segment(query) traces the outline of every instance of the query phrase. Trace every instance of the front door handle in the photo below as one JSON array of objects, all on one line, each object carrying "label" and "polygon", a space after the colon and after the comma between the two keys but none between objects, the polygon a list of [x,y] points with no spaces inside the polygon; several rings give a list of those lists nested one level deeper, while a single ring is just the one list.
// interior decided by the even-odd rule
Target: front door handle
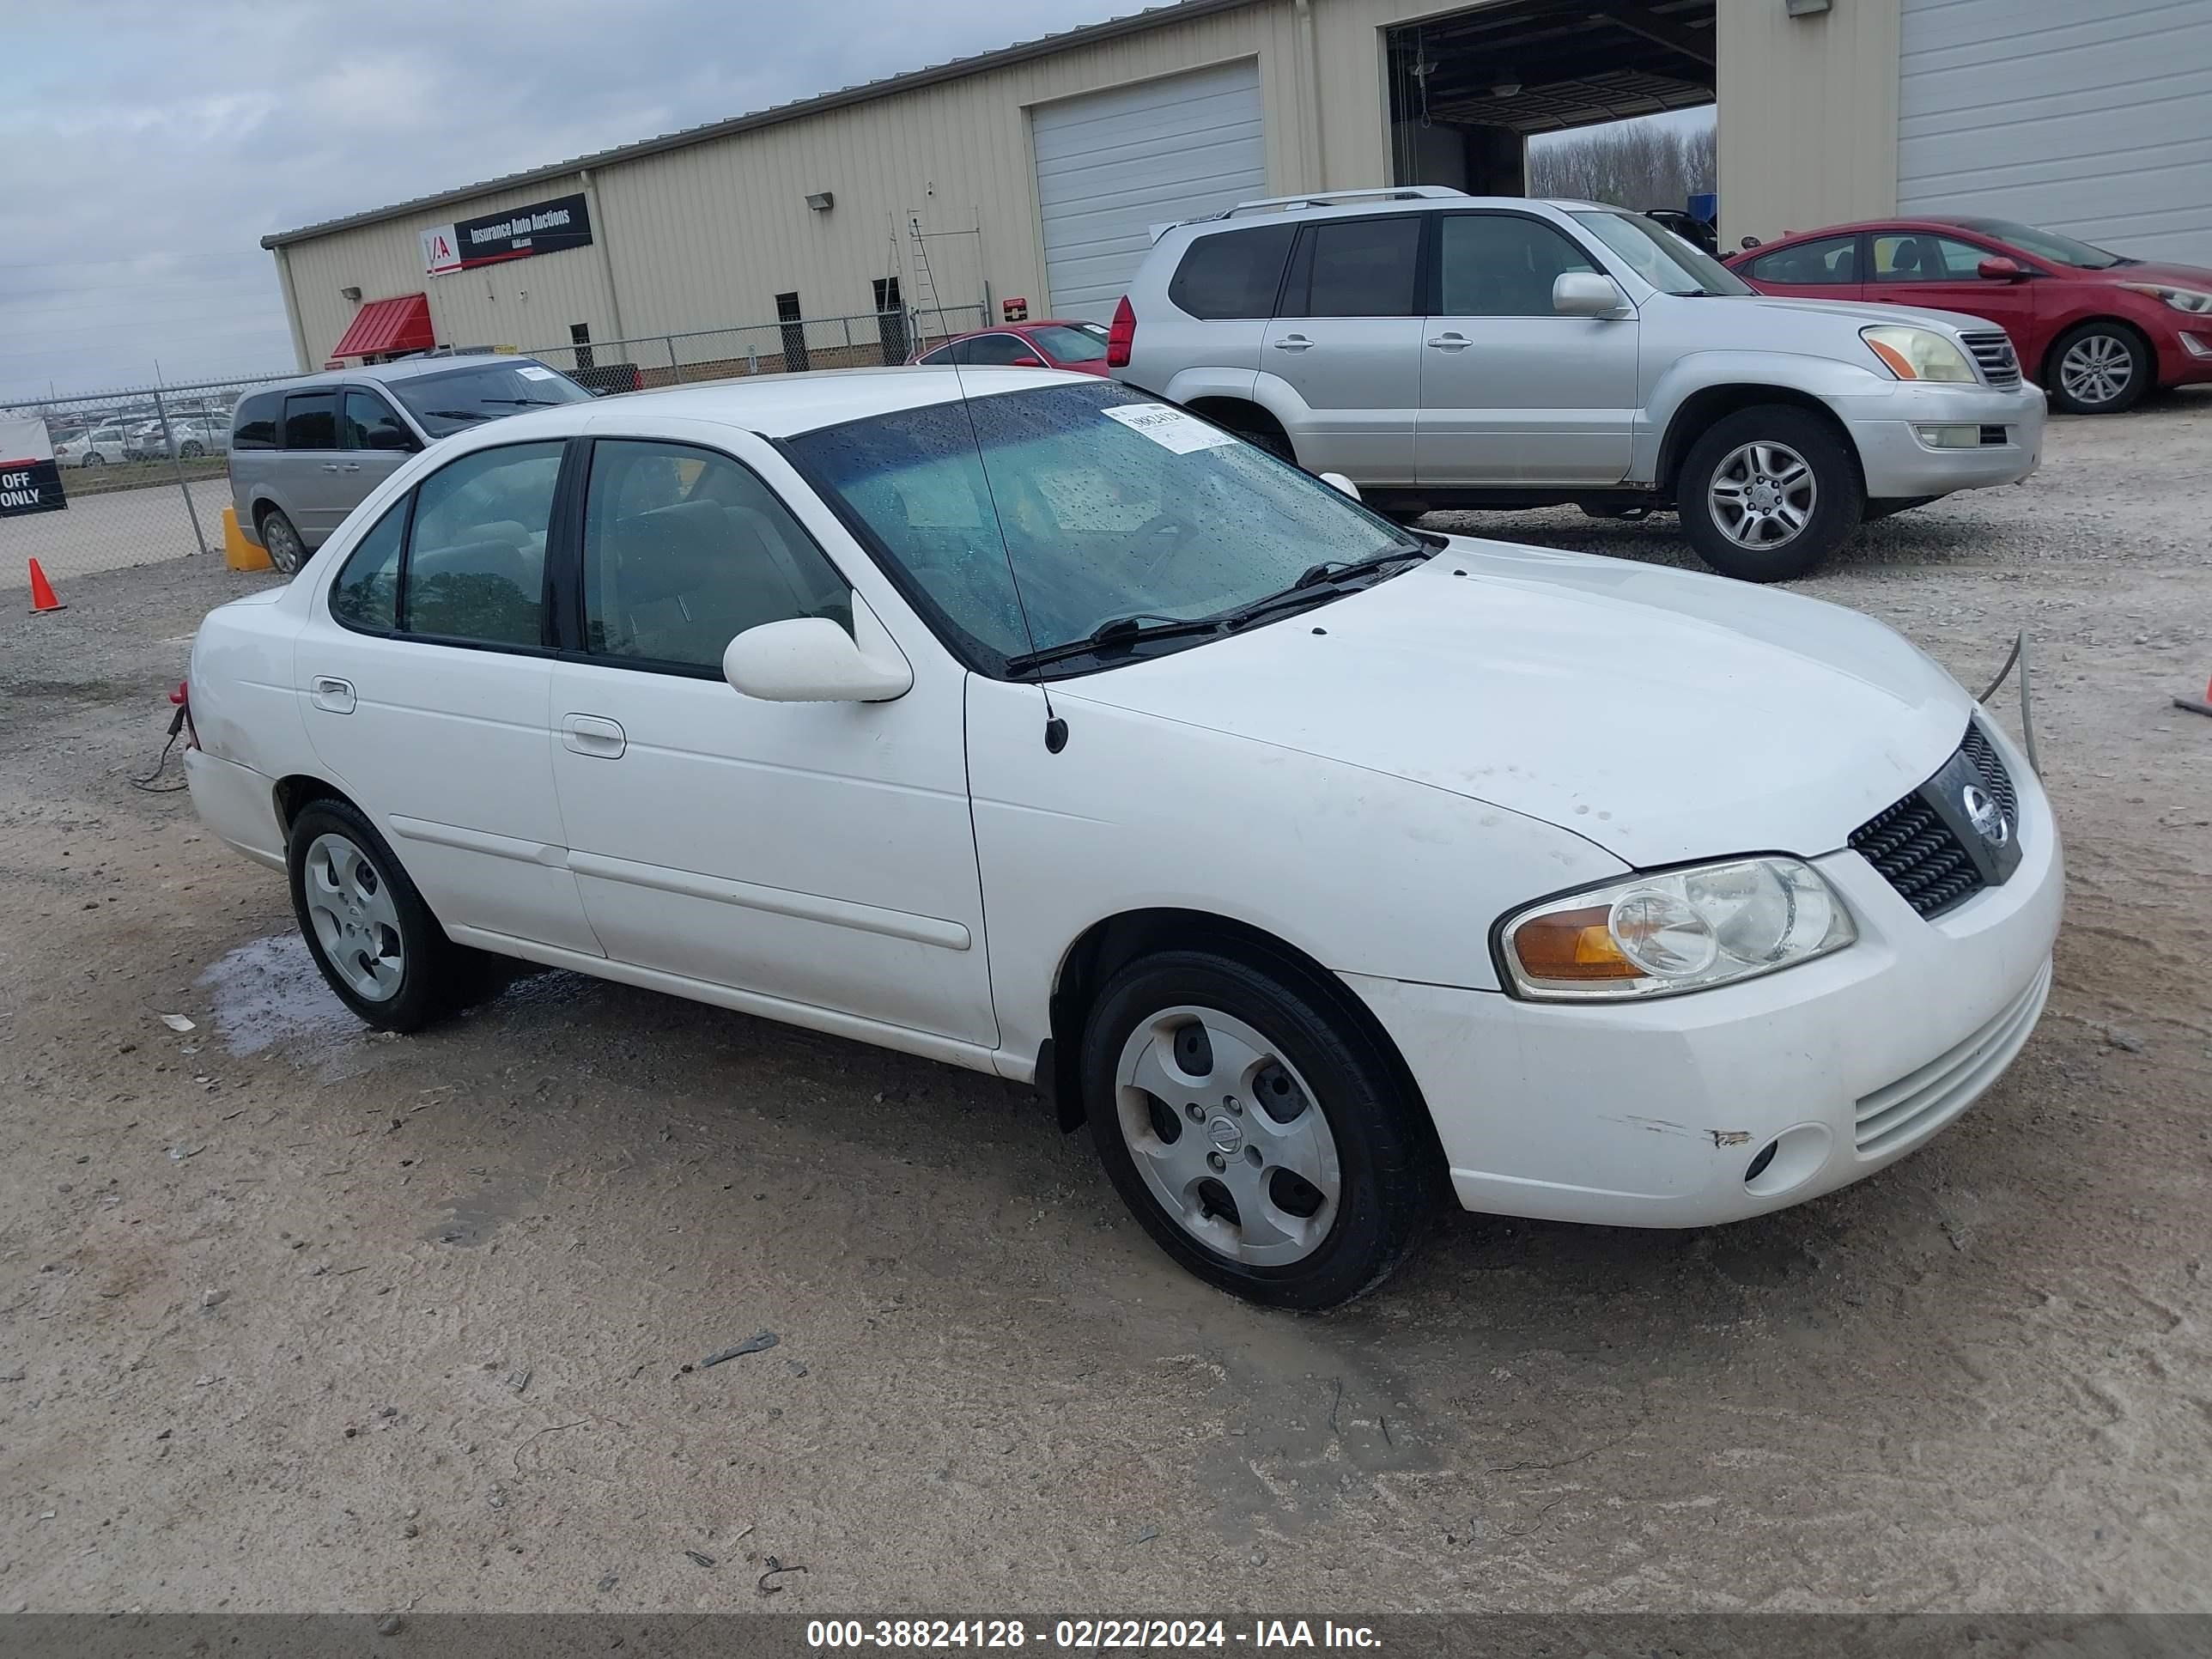
[{"label": "front door handle", "polygon": [[1275,349],[1289,351],[1301,351],[1310,349],[1314,342],[1301,334],[1291,334],[1280,337],[1271,343]]},{"label": "front door handle", "polygon": [[1448,350],[1459,350],[1466,348],[1473,343],[1465,336],[1455,331],[1448,332],[1425,341],[1430,348]]},{"label": "front door handle", "polygon": [[316,708],[337,714],[350,714],[356,706],[356,696],[354,686],[347,680],[335,677],[319,675],[312,679],[310,688],[311,701]]},{"label": "front door handle", "polygon": [[359,463],[344,463],[340,465],[337,470],[345,472],[357,472],[362,469]]},{"label": "front door handle", "polygon": [[563,745],[571,751],[587,757],[619,758],[626,750],[626,736],[621,725],[611,719],[570,713],[563,717],[561,725]]}]

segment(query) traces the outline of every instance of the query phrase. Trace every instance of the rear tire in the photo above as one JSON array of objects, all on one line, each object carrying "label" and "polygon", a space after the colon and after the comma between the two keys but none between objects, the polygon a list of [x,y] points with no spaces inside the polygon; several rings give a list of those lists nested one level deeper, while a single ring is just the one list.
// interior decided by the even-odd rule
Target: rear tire
[{"label": "rear tire", "polygon": [[2063,412],[2090,415],[2117,414],[2133,408],[2151,388],[2156,368],[2148,344],[2133,329],[2118,322],[2088,321],[2069,331],[2052,344],[2045,381],[2051,404]]},{"label": "rear tire", "polygon": [[179,454],[181,459],[200,459],[204,453],[204,447],[198,440],[188,440],[179,446]]},{"label": "rear tire", "polygon": [[1103,987],[1085,1027],[1080,1060],[1085,1107],[1106,1173],[1138,1220],[1170,1257],[1206,1282],[1264,1306],[1315,1311],[1342,1304],[1382,1281],[1410,1252],[1429,1217],[1437,1184],[1425,1112],[1371,1041],[1295,975],[1200,950],[1173,950],[1138,960]]},{"label": "rear tire", "polygon": [[1784,404],[1743,409],[1717,422],[1692,443],[1677,478],[1677,505],[1684,533],[1699,556],[1716,571],[1741,580],[1768,583],[1802,577],[1819,567],[1860,525],[1864,505],[1864,488],[1849,443],[1828,421],[1805,410]]},{"label": "rear tire", "polygon": [[408,1033],[449,1017],[479,995],[486,983],[480,955],[450,941],[388,845],[362,812],[347,802],[328,798],[313,800],[294,820],[288,840],[288,871],[295,916],[316,963],[331,988],[356,1016],[376,1029]]},{"label": "rear tire", "polygon": [[306,560],[307,550],[296,528],[281,509],[272,507],[264,512],[258,520],[259,541],[270,556],[272,566],[279,574],[295,574]]}]

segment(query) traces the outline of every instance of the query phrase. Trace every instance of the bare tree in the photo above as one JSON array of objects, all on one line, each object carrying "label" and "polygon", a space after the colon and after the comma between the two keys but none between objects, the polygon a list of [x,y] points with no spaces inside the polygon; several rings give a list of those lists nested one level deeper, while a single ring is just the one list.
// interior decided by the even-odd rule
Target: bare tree
[{"label": "bare tree", "polygon": [[1639,210],[1657,207],[1682,208],[1688,195],[1716,189],[1716,129],[1710,124],[1689,130],[1631,121],[1589,128],[1529,149],[1528,189],[1533,196],[1588,199]]}]

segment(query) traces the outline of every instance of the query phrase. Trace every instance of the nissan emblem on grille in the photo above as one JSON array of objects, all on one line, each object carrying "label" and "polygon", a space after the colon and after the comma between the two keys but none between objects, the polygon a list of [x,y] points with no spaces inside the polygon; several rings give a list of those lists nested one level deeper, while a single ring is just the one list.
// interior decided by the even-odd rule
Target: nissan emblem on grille
[{"label": "nissan emblem on grille", "polygon": [[2008,770],[1991,739],[1978,724],[1970,724],[1959,747],[1932,778],[1853,832],[1849,844],[1867,859],[1919,916],[1932,920],[1985,889],[2004,884],[2020,864],[2017,797]]},{"label": "nissan emblem on grille", "polygon": [[2002,846],[2009,837],[2009,827],[1997,803],[1978,785],[1969,785],[1962,791],[1961,800],[1972,824],[1985,841],[1995,846]]}]

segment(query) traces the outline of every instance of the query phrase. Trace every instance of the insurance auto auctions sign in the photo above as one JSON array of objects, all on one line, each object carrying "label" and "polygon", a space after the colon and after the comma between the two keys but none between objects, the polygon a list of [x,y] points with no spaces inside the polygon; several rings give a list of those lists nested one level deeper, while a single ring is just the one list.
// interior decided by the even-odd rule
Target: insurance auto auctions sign
[{"label": "insurance auto auctions sign", "polygon": [[444,275],[489,264],[590,246],[592,237],[585,195],[579,193],[499,214],[425,228],[420,233],[425,270],[430,275]]},{"label": "insurance auto auctions sign", "polygon": [[46,422],[37,418],[0,416],[0,517],[63,509],[67,505]]}]

